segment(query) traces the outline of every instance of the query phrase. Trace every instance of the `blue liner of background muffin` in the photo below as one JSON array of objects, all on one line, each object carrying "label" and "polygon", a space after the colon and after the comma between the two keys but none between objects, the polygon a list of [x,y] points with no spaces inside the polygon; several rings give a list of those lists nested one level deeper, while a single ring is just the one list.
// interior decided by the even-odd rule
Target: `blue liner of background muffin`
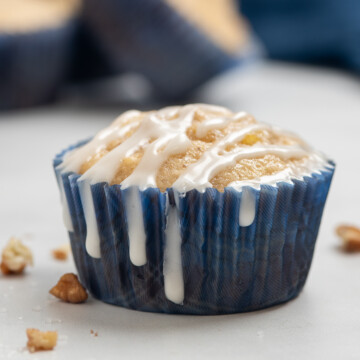
[{"label": "blue liner of background muffin", "polygon": [[99,45],[108,55],[109,62],[113,68],[142,74],[150,81],[159,95],[170,99],[183,97],[200,85],[215,75],[258,56],[258,51],[255,40],[248,43],[241,53],[229,54],[217,47],[209,38],[190,23],[163,0],[119,0],[86,0],[84,4],[83,16],[94,36],[98,38]]},{"label": "blue liner of background muffin", "polygon": [[[91,258],[85,249],[86,227],[77,181],[80,176],[74,173],[61,174],[74,230],[69,232],[74,259],[81,281],[94,297],[108,303],[142,311],[187,314],[224,314],[257,310],[288,301],[297,296],[303,287],[309,271],[323,211],[334,170],[334,164],[329,161],[327,169],[291,183],[280,182],[277,186],[261,185],[260,190],[247,187],[256,197],[256,214],[253,224],[247,227],[239,227],[239,212],[242,193],[228,187],[223,193],[209,187],[204,193],[193,190],[180,197],[178,207],[180,218],[182,242],[181,247],[185,295],[183,304],[175,304],[165,297],[163,271],[166,218],[166,196],[170,199],[170,206],[175,206],[172,188],[166,195],[155,188],[149,188],[141,192],[144,225],[146,234],[146,245],[147,263],[139,267],[132,264],[129,257],[126,213],[124,203],[128,189],[123,190],[119,184],[110,186],[106,183],[99,183],[91,186],[100,238],[101,259]],[[65,153],[86,142],[82,142],[58,154],[53,163],[56,173]]]},{"label": "blue liner of background muffin", "polygon": [[81,17],[78,20],[78,24],[76,33],[74,37],[71,57],[69,74],[68,78],[69,82],[77,84],[85,83],[94,80],[119,74],[120,70],[116,71],[109,65],[109,61],[96,40],[91,30],[84,21],[80,13]]},{"label": "blue liner of background muffin", "polygon": [[37,105],[50,101],[54,98],[60,86],[65,80],[70,58],[73,38],[77,27],[77,22],[75,16],[59,25],[53,25],[55,27],[25,32],[18,32],[0,33],[0,110]]}]

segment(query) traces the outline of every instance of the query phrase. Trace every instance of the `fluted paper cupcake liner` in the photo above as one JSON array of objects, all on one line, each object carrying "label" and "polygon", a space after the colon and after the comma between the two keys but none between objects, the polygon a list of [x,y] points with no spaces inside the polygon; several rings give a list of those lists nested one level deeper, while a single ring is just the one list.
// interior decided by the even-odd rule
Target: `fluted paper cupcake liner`
[{"label": "fluted paper cupcake liner", "polygon": [[43,29],[31,32],[21,33],[0,33],[0,110],[41,104],[52,100],[58,91],[60,86],[65,80],[68,63],[72,45],[72,40],[77,26],[75,18],[53,28]]},{"label": "fluted paper cupcake liner", "polygon": [[[223,193],[211,188],[202,193],[192,190],[179,197],[178,204],[173,201],[174,190],[170,189],[164,194],[154,187],[140,192],[146,236],[146,247],[147,263],[143,266],[135,266],[130,262],[126,202],[128,189],[122,189],[120,185],[96,184],[91,187],[100,239],[101,259],[93,259],[85,249],[86,224],[79,193],[78,174],[68,173],[62,175],[67,200],[74,229],[70,236],[75,262],[82,282],[95,297],[108,303],[144,311],[190,314],[221,314],[256,310],[288,301],[298,295],[305,283],[310,267],[323,210],[334,170],[333,164],[329,162],[329,167],[320,172],[289,183],[281,182],[275,186],[261,185],[260,189],[245,188],[255,196],[256,209],[255,218],[251,226],[243,227],[239,225],[239,214],[243,193],[227,187]],[[184,283],[184,300],[182,304],[177,304],[167,299],[164,289],[164,277],[163,272],[167,197],[171,206],[177,206],[181,230],[181,254]],[[54,166],[61,164],[64,152],[54,160]]]},{"label": "fluted paper cupcake liner", "polygon": [[254,41],[249,41],[248,46],[242,50],[242,54],[229,54],[219,48],[204,34],[188,22],[163,0],[119,0],[87,0],[84,4],[84,15],[85,19],[98,39],[100,45],[108,55],[109,62],[116,69],[131,71],[139,73],[147,77],[163,97],[171,98],[183,96],[215,75],[223,71],[257,56],[258,52]]}]

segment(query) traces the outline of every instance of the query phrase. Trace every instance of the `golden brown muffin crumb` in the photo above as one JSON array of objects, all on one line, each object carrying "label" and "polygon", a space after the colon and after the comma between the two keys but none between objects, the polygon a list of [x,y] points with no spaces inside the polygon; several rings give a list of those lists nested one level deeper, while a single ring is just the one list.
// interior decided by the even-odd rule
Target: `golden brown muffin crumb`
[{"label": "golden brown muffin crumb", "polygon": [[48,292],[58,298],[66,302],[73,303],[81,303],[86,301],[88,297],[86,290],[81,284],[78,279],[76,275],[72,273],[67,273],[62,276],[59,280],[57,284]]},{"label": "golden brown muffin crumb", "polygon": [[341,238],[344,251],[349,252],[360,252],[360,228],[354,226],[346,225],[339,225],[336,229],[336,231],[337,235]]},{"label": "golden brown muffin crumb", "polygon": [[1,263],[0,267],[2,272],[4,275],[21,274],[24,270],[27,265],[33,265],[33,257],[31,252],[29,248],[24,245],[18,238],[12,237],[7,244],[3,250],[1,259]]},{"label": "golden brown muffin crumb", "polygon": [[55,347],[57,343],[58,335],[56,331],[44,331],[44,332],[37,329],[32,328],[28,328],[26,332],[28,338],[27,347],[29,351],[29,352],[34,353],[32,352],[47,350],[51,350]]},{"label": "golden brown muffin crumb", "polygon": [[62,245],[57,248],[52,250],[52,255],[54,259],[58,260],[63,261],[67,260],[71,250],[70,244],[67,243]]}]

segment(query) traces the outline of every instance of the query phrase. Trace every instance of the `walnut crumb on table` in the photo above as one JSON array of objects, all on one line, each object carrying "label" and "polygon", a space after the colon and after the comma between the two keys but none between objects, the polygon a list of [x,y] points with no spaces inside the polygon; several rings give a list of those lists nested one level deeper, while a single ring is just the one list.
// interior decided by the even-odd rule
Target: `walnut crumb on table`
[{"label": "walnut crumb on table", "polygon": [[354,226],[348,225],[341,225],[336,228],[336,232],[337,234],[341,239],[343,243],[343,247],[344,251],[349,252],[360,252],[360,228]]},{"label": "walnut crumb on table", "polygon": [[49,291],[52,295],[66,302],[75,303],[81,303],[86,301],[88,297],[86,290],[81,284],[78,279],[76,275],[72,273],[67,273],[62,276],[59,280],[57,284]]},{"label": "walnut crumb on table", "polygon": [[54,259],[58,260],[63,261],[67,260],[71,250],[70,244],[67,243],[62,245],[57,248],[52,250],[52,255]]},{"label": "walnut crumb on table", "polygon": [[51,350],[56,346],[57,342],[58,335],[56,331],[44,331],[44,332],[37,329],[30,328],[25,331],[27,332],[26,333],[28,338],[27,346],[28,350],[32,353],[38,351],[47,350]]},{"label": "walnut crumb on table", "polygon": [[31,252],[29,248],[24,245],[18,238],[12,237],[9,241],[5,247],[2,252],[1,260],[1,264],[0,266],[1,270],[4,275],[21,274],[27,265],[33,265],[33,257]]},{"label": "walnut crumb on table", "polygon": [[98,337],[98,332],[95,332],[92,328],[90,331],[90,334],[94,336],[94,337]]}]

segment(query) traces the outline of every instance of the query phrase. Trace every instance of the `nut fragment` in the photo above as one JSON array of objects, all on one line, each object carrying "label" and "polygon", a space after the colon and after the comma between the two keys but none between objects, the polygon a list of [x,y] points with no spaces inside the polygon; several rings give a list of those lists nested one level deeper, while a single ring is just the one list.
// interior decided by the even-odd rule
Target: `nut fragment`
[{"label": "nut fragment", "polygon": [[22,244],[22,243],[19,239],[12,237],[7,244],[3,250],[1,259],[2,261],[0,266],[1,270],[5,275],[14,274],[21,274],[27,265],[33,265],[33,259],[32,254],[29,248]]},{"label": "nut fragment", "polygon": [[338,236],[342,239],[343,243],[343,247],[346,252],[359,252],[360,250],[360,228],[354,227],[356,226],[345,225],[341,225],[336,228],[336,232]]},{"label": "nut fragment", "polygon": [[71,244],[66,243],[53,250],[52,251],[52,256],[57,260],[65,261],[68,257],[71,250],[70,245]]},{"label": "nut fragment", "polygon": [[28,350],[32,353],[37,351],[46,350],[51,350],[56,346],[57,342],[58,335],[56,331],[45,331],[43,332],[37,329],[30,328],[25,331],[27,332],[26,333],[28,338],[27,346]]},{"label": "nut fragment", "polygon": [[64,301],[72,303],[81,303],[86,301],[88,296],[85,288],[81,284],[78,279],[76,275],[72,273],[67,273],[62,276],[59,280],[56,286],[53,287],[49,292],[54,296]]}]

